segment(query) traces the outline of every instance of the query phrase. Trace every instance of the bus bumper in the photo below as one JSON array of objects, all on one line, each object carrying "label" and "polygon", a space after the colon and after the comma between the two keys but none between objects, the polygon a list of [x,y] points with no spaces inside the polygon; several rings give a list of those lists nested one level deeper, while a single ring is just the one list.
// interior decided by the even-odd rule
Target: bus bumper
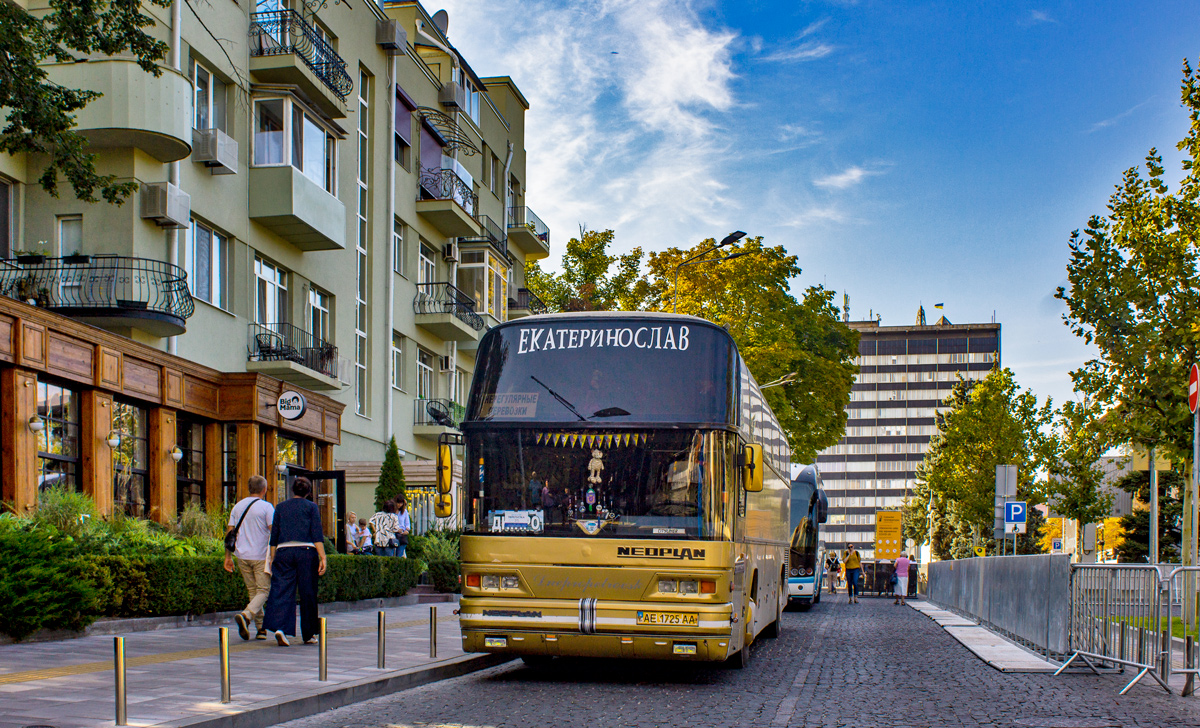
[{"label": "bus bumper", "polygon": [[811,577],[806,577],[796,578],[792,577],[788,579],[788,593],[789,599],[793,599],[802,602],[811,602],[814,595],[814,579]]},{"label": "bus bumper", "polygon": [[704,661],[722,661],[730,655],[728,636],[710,637],[677,635],[537,633],[497,630],[464,630],[462,634],[463,652],[556,656]]}]

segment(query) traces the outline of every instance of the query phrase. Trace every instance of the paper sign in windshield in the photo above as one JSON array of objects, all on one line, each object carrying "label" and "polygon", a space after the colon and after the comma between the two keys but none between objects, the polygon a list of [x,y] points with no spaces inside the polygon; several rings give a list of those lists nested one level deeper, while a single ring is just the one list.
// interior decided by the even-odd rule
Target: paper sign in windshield
[{"label": "paper sign in windshield", "polygon": [[539,393],[512,393],[485,395],[483,399],[482,416],[516,418],[532,418],[536,416]]},{"label": "paper sign in windshield", "polygon": [[543,531],[544,521],[544,511],[540,510],[521,510],[489,511],[490,528],[491,532],[522,532],[539,533]]}]

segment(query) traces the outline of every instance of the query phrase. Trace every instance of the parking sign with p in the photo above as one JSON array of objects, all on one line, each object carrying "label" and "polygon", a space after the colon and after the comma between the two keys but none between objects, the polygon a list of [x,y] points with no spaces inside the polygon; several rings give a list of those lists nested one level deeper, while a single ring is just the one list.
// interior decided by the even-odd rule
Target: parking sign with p
[{"label": "parking sign with p", "polygon": [[1025,523],[1027,520],[1027,502],[1014,501],[1005,503],[1005,523]]}]

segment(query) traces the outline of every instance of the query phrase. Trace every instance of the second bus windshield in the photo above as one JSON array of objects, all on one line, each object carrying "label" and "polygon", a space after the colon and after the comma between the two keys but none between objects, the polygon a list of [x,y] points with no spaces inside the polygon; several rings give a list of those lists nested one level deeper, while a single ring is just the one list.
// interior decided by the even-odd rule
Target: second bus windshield
[{"label": "second bus windshield", "polygon": [[576,537],[731,539],[731,518],[736,496],[738,438],[734,433],[710,431],[652,430],[615,430],[553,431],[502,429],[468,436],[465,480],[474,508],[472,520],[475,532]]}]

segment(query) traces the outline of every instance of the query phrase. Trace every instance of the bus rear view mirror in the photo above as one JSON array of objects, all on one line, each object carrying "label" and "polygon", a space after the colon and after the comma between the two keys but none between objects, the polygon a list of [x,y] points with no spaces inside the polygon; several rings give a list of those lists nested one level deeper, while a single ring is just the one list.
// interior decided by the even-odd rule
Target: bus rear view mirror
[{"label": "bus rear view mirror", "polygon": [[763,450],[760,444],[750,444],[745,446],[744,454],[743,477],[744,489],[749,492],[759,492],[763,490]]},{"label": "bus rear view mirror", "polygon": [[442,494],[440,493],[435,496],[434,510],[436,518],[450,518],[453,514],[453,496],[449,494]]},{"label": "bus rear view mirror", "polygon": [[451,494],[453,487],[452,477],[453,465],[453,455],[451,445],[443,443],[439,444],[437,462],[437,489],[439,494]]}]

